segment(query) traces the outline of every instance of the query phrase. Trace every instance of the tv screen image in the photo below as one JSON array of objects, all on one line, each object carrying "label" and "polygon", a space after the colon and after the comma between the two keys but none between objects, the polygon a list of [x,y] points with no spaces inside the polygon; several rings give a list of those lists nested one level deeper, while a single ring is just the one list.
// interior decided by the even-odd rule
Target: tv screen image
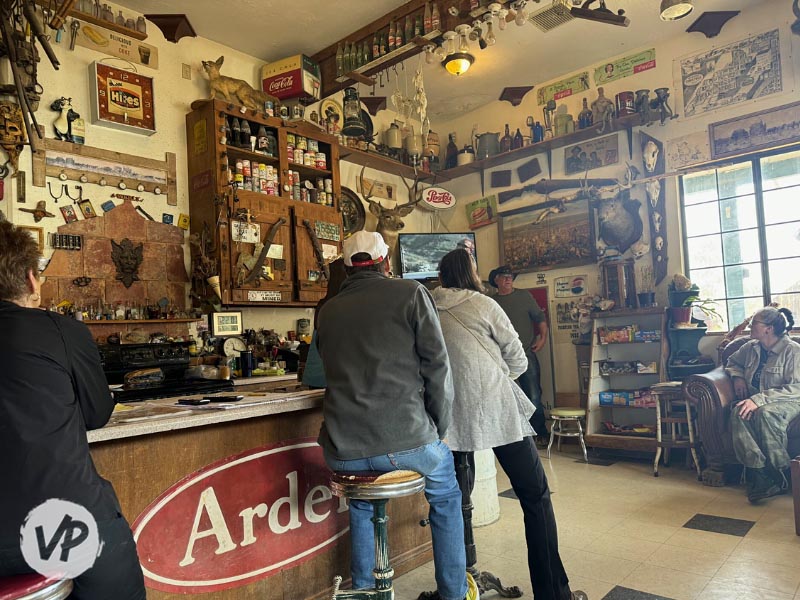
[{"label": "tv screen image", "polygon": [[465,248],[477,259],[475,251],[475,235],[472,231],[464,233],[415,233],[399,234],[398,241],[400,256],[402,277],[408,279],[429,279],[438,277],[438,266],[442,257],[449,252],[457,248]]}]

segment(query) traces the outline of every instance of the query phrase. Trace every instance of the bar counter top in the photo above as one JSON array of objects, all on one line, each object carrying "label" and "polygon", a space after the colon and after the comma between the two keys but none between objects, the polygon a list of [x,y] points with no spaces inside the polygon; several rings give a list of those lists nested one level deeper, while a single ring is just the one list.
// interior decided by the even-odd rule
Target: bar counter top
[{"label": "bar counter top", "polygon": [[[208,425],[321,407],[324,389],[274,392],[264,391],[235,391],[239,395],[245,395],[243,399],[235,403],[212,403],[197,407],[177,405],[178,398],[166,398],[121,405],[118,405],[106,427],[88,432],[88,442],[94,443],[204,426]],[[275,377],[242,379],[244,383],[257,384],[259,379],[275,381]],[[202,394],[185,398],[203,398]]]}]

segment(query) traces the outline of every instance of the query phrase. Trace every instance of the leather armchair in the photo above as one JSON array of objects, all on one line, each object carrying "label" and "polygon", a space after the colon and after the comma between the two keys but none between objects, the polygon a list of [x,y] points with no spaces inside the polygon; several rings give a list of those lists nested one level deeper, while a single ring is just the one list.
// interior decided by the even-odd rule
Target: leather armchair
[{"label": "leather armchair", "polygon": [[[683,385],[684,392],[697,409],[696,427],[701,441],[706,464],[703,473],[703,481],[705,485],[720,486],[725,485],[725,470],[740,470],[729,468],[739,464],[733,451],[730,424],[730,415],[731,407],[736,401],[731,379],[721,366],[707,373],[694,375],[687,378]],[[788,432],[789,436],[788,450],[791,456],[800,456],[800,416],[790,423]],[[720,352],[720,363],[725,366],[729,357],[743,344],[749,340],[746,336],[734,340]],[[794,341],[800,342],[800,337],[793,337]]]}]

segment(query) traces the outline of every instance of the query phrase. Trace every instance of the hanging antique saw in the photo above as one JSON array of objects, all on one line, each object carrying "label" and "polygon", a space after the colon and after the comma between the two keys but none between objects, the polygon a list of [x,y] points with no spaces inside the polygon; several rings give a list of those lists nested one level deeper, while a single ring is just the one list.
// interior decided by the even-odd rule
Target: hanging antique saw
[{"label": "hanging antique saw", "polygon": [[253,268],[249,274],[244,280],[244,284],[253,284],[260,287],[260,281],[263,275],[263,269],[269,250],[280,227],[287,222],[284,217],[280,217],[276,222],[272,224],[265,238],[263,247]]}]

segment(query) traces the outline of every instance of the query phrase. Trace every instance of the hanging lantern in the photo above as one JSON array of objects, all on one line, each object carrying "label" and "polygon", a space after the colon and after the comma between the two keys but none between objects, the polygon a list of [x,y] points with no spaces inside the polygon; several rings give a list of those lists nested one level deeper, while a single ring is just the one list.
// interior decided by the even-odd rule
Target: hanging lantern
[{"label": "hanging lantern", "polygon": [[366,135],[366,127],[361,115],[361,109],[360,102],[357,90],[353,87],[347,87],[344,91],[343,111],[344,117],[344,124],[342,130],[342,134],[350,137],[358,137]]}]

